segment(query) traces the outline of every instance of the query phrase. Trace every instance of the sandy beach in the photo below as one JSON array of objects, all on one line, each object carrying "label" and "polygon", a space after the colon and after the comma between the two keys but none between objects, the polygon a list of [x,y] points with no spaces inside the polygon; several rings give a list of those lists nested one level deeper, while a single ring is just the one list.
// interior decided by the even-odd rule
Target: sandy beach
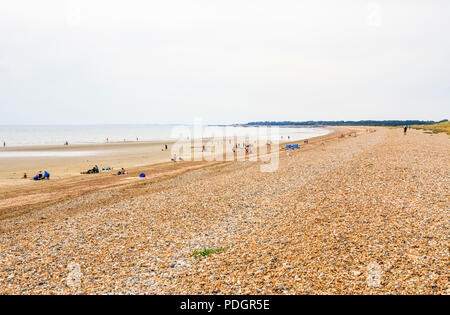
[{"label": "sandy beach", "polygon": [[[334,133],[313,139],[296,151],[281,151],[279,169],[271,173],[260,172],[261,161],[226,161],[168,162],[171,150],[161,151],[163,143],[126,143],[95,146],[95,155],[60,158],[0,159],[0,221],[0,263],[1,294],[328,294],[449,294],[448,264],[450,149],[448,135],[411,130],[404,136],[401,129],[336,127]],[[106,172],[94,175],[79,175],[80,171],[95,165],[127,168],[129,174],[122,177]],[[23,172],[33,175],[37,168],[52,169],[52,180],[35,182],[20,178]],[[193,254],[204,249],[218,250],[204,257]],[[70,146],[59,150],[93,150],[85,146]],[[145,179],[137,178],[140,171],[150,175]],[[346,138],[337,138],[339,133],[346,133]],[[56,149],[38,147],[39,151]],[[347,136],[356,131],[357,137]]]},{"label": "sandy beach", "polygon": [[[0,180],[10,179],[20,179],[25,171],[30,177],[40,170],[46,169],[51,171],[52,177],[56,179],[72,176],[80,175],[80,172],[90,169],[96,164],[102,167],[111,167],[115,168],[139,166],[166,162],[170,160],[170,149],[174,142],[163,142],[156,141],[152,142],[121,142],[113,143],[61,146],[38,146],[12,147],[2,148],[0,152],[12,155],[0,158]],[[169,150],[164,150],[167,143]],[[2,181],[3,184],[9,181]]]},{"label": "sandy beach", "polygon": [[[29,212],[35,204],[39,209],[44,201],[47,204],[88,191],[113,186],[118,186],[139,180],[139,174],[143,173],[147,175],[146,179],[157,179],[163,176],[171,176],[180,172],[208,165],[207,161],[214,156],[214,148],[207,145],[219,143],[225,148],[227,141],[204,138],[203,142],[199,141],[179,142],[172,141],[126,142],[117,142],[63,146],[50,145],[44,146],[29,146],[0,148],[0,210],[5,208],[8,217],[12,212],[23,211]],[[196,153],[204,156],[202,160],[193,162],[179,160],[180,153],[175,164],[171,160],[178,150],[171,151],[176,143],[190,147],[191,161]],[[40,171],[48,171],[51,175],[51,181],[33,181],[33,177]],[[92,168],[95,164],[99,166],[100,174],[80,174]],[[121,168],[125,168],[128,174],[120,177],[115,176]],[[287,142],[280,139],[279,144],[302,143],[303,140]],[[317,137],[313,142],[319,139],[326,139],[330,137]],[[226,161],[227,157],[223,155],[221,159]],[[206,152],[201,152],[204,144]],[[104,172],[102,168],[112,168]],[[328,132],[334,132],[334,129],[329,128]],[[349,129],[342,129],[344,133]],[[236,153],[233,159],[237,160]],[[6,216],[4,212],[0,217]],[[27,178],[23,178],[26,172]]]}]

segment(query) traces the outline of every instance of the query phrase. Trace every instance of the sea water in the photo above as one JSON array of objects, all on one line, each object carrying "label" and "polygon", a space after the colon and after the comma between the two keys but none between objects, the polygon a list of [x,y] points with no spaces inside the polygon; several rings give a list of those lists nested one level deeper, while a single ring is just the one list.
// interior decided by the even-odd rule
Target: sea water
[{"label": "sea water", "polygon": [[[7,147],[15,147],[49,145],[62,145],[67,141],[69,145],[74,144],[91,144],[111,142],[136,141],[165,141],[176,140],[179,135],[177,131],[184,129],[189,131],[192,138],[202,136],[223,134],[225,136],[231,130],[233,135],[238,136],[253,134],[258,134],[257,128],[266,128],[264,127],[244,127],[200,126],[201,132],[197,134],[198,126],[182,125],[0,125],[0,147],[5,143]],[[329,130],[321,128],[296,128],[284,127],[282,128],[277,128],[277,133],[284,141],[288,139],[292,141],[306,139],[327,134]],[[274,129],[268,128],[270,134]]]}]

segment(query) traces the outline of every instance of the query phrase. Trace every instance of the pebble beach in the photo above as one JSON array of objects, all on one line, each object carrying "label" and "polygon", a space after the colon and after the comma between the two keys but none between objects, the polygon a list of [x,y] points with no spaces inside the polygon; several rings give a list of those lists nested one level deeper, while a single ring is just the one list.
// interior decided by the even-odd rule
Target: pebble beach
[{"label": "pebble beach", "polygon": [[[274,172],[260,172],[262,161],[209,162],[184,170],[142,181],[90,190],[39,207],[34,205],[32,211],[8,215],[1,213],[0,248],[0,294],[443,294],[450,293],[449,274],[450,147],[448,134],[427,134],[419,130],[409,130],[405,137],[402,130],[379,127],[358,130],[356,137],[347,136],[339,140],[335,133],[301,146],[300,150],[280,152],[279,168]],[[201,255],[206,248],[210,253]]]}]

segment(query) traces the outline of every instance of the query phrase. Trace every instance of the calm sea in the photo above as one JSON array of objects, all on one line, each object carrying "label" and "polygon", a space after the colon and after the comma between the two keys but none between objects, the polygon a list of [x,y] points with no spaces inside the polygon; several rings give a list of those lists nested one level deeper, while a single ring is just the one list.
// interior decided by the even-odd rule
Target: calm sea
[{"label": "calm sea", "polygon": [[[194,137],[194,130],[192,126],[168,125],[51,125],[12,125],[14,126],[0,125],[0,135],[1,147],[5,141],[7,147],[38,145],[63,145],[66,141],[70,144],[87,144],[104,143],[108,140],[110,142],[135,141],[153,141],[176,140],[179,136],[178,130],[182,129],[190,131],[193,139]],[[299,140],[327,134],[328,130],[317,128],[279,128],[279,135],[284,139]],[[211,126],[205,126],[200,128],[206,135],[217,134],[225,134],[225,127]],[[238,136],[256,132],[258,127],[232,127],[233,134]]]}]

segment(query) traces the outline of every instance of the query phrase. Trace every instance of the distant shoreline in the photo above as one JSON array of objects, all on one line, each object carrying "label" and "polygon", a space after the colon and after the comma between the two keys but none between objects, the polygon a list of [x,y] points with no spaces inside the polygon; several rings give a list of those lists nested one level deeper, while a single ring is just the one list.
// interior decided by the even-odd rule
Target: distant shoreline
[{"label": "distant shoreline", "polygon": [[312,127],[335,126],[385,126],[426,125],[431,125],[440,123],[448,121],[447,118],[439,121],[435,121],[427,120],[429,121],[417,120],[370,120],[348,121],[343,120],[339,121],[275,121],[267,121],[249,122],[244,124],[236,125],[241,127],[252,126],[285,126],[296,127],[300,126],[305,127]]}]

